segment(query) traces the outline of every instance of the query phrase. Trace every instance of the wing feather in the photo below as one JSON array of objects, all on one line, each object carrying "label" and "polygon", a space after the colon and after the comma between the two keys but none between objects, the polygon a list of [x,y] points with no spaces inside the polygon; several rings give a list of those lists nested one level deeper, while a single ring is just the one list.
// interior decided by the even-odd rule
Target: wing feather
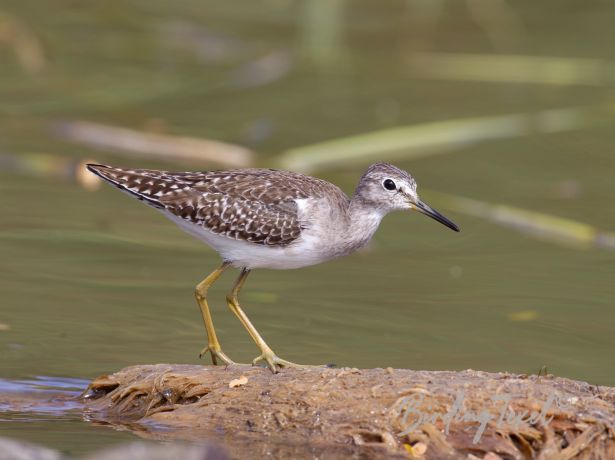
[{"label": "wing feather", "polygon": [[224,171],[172,173],[163,171],[138,169],[132,170],[116,168],[100,165],[88,165],[88,169],[114,185],[153,206],[164,209],[174,215],[221,235],[258,244],[280,246],[289,245],[298,238],[305,226],[299,219],[297,199],[335,195],[342,201],[349,199],[339,188],[325,181],[286,171],[263,169],[251,169]]}]

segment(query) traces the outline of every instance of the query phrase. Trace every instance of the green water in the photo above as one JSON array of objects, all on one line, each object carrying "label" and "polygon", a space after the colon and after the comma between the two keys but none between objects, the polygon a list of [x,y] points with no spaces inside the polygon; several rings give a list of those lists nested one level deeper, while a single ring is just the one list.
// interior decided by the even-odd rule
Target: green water
[{"label": "green water", "polygon": [[[481,23],[469,12],[465,2],[442,2],[434,27],[414,27],[419,2],[178,1],[38,2],[4,0],[0,10],[26,26],[41,42],[46,67],[38,73],[25,71],[9,44],[0,44],[0,377],[7,379],[49,376],[89,379],[136,363],[195,363],[206,338],[193,295],[194,285],[219,264],[217,255],[149,208],[107,186],[90,192],[63,173],[41,173],[40,163],[62,164],[88,159],[112,164],[186,170],[192,165],[135,158],[62,141],[53,135],[50,124],[64,120],[85,120],[140,129],[160,128],[168,133],[218,139],[256,149],[258,165],[273,166],[280,151],[303,144],[394,126],[472,116],[484,116],[605,103],[613,94],[613,76],[606,73],[594,84],[551,84],[468,81],[419,77],[408,70],[405,57],[413,51],[536,55],[615,61],[612,27],[615,9],[608,1],[510,1],[509,9]],[[283,358],[302,363],[335,363],[341,366],[431,369],[471,369],[535,373],[545,364],[553,374],[614,386],[613,352],[615,348],[615,253],[534,239],[519,231],[452,211],[445,213],[463,228],[459,235],[422,216],[398,213],[386,217],[369,250],[344,259],[298,271],[255,271],[243,291],[243,307],[274,350]],[[605,123],[570,131],[497,140],[397,164],[413,173],[420,187],[578,220],[605,230],[615,230],[613,199],[615,124]],[[128,434],[82,423],[75,414],[66,419],[33,418],[31,424],[13,416],[0,424],[0,434],[26,439],[75,453],[131,438]],[[259,353],[225,304],[224,295],[235,275],[227,274],[210,294],[215,324],[225,352],[237,361],[249,361]],[[351,193],[365,163],[316,172]],[[287,65],[265,82],[249,63],[275,52]]]}]

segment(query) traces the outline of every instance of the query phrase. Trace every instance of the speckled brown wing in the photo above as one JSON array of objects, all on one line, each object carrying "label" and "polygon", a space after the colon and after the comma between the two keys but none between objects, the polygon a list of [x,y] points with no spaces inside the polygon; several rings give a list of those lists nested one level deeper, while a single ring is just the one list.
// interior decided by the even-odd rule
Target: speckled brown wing
[{"label": "speckled brown wing", "polygon": [[161,171],[138,169],[127,169],[115,168],[110,166],[95,164],[88,164],[87,169],[118,188],[151,205],[161,209],[166,206],[159,200],[166,195],[177,190],[185,189],[189,186],[189,182],[174,181],[171,177]]},{"label": "speckled brown wing", "polygon": [[327,192],[338,194],[342,200],[348,198],[334,185],[321,180],[286,171],[263,169],[252,169],[190,173],[174,173],[150,170],[128,170],[88,164],[89,169],[111,183],[153,206],[163,209],[185,220],[227,237],[270,246],[282,246],[290,244],[300,236],[304,227],[298,218],[297,199],[322,196]]}]

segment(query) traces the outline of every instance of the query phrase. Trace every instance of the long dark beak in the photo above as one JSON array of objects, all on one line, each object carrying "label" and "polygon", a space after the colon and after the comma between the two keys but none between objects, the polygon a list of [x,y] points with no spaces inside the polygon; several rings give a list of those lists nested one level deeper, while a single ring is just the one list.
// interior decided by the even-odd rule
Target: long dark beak
[{"label": "long dark beak", "polygon": [[416,209],[420,212],[430,217],[451,229],[457,232],[461,229],[454,223],[450,220],[423,202],[417,199],[417,202],[413,204]]}]

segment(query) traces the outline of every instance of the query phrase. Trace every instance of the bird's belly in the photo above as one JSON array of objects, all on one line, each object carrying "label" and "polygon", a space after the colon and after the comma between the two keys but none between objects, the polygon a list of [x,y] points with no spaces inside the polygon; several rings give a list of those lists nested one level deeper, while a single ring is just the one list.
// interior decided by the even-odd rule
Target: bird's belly
[{"label": "bird's belly", "polygon": [[236,267],[282,269],[293,269],[317,264],[336,257],[325,250],[322,245],[310,238],[301,237],[291,244],[286,246],[275,246],[252,243],[217,234],[207,229],[175,216],[169,216],[165,213],[169,217],[181,228],[189,234],[204,242],[218,252],[223,259],[231,262]]}]

